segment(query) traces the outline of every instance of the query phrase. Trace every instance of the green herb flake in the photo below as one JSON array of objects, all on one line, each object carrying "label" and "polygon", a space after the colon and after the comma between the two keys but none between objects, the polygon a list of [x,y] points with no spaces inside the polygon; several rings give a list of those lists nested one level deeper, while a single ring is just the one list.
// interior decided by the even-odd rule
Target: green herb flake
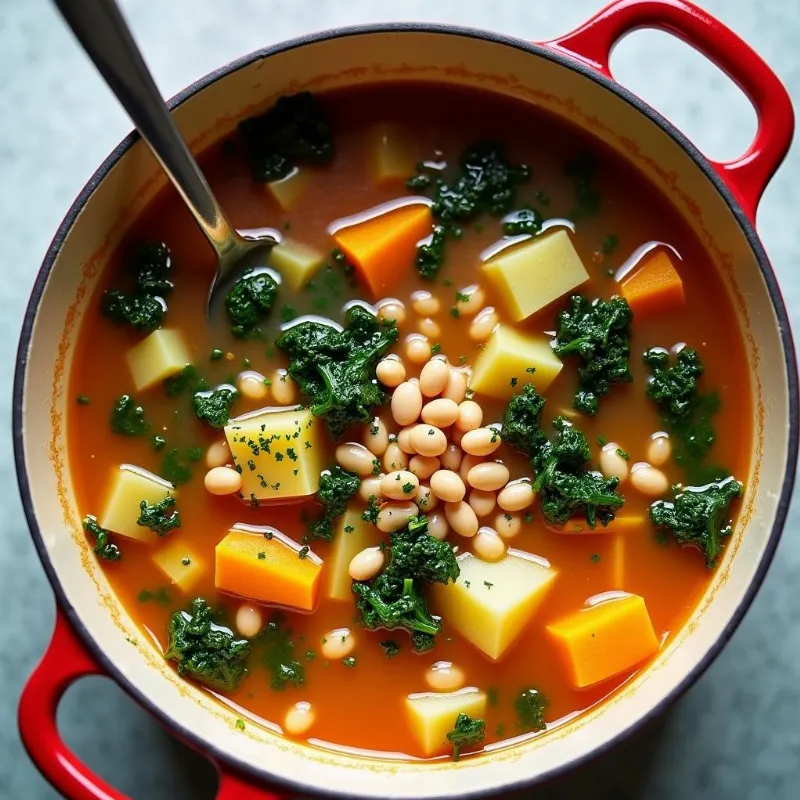
[{"label": "green herb flake", "polygon": [[91,403],[90,398],[86,395],[81,394],[76,397],[76,403],[79,405],[87,405]]}]

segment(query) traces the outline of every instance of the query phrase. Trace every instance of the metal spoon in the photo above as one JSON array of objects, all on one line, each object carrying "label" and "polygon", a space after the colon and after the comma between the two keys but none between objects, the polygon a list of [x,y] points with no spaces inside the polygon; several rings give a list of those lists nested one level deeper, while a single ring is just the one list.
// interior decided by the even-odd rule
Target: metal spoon
[{"label": "metal spoon", "polygon": [[173,121],[115,0],[55,0],[55,4],[80,43],[124,108],[182,198],[217,255],[216,272],[208,293],[207,310],[211,314],[212,303],[225,285],[248,268],[265,267],[270,249],[279,242],[279,233],[268,229],[249,233],[236,231],[214,196],[205,178]]}]

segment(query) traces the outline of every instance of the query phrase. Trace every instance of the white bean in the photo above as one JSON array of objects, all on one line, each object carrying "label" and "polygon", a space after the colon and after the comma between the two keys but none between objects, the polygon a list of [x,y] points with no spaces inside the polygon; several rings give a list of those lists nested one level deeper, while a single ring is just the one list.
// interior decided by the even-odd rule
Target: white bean
[{"label": "white bean", "polygon": [[484,517],[492,513],[496,505],[496,496],[494,492],[484,491],[473,488],[469,495],[468,501],[478,517]]},{"label": "white bean", "polygon": [[222,440],[212,443],[209,447],[206,454],[206,464],[208,468],[220,467],[232,462],[232,458],[229,447],[226,440]]},{"label": "white bean", "polygon": [[[452,400],[445,398],[438,398],[431,401],[424,405],[421,412],[421,417],[424,422],[434,425],[440,428],[448,427],[453,424],[459,415],[459,406]],[[420,381],[422,384],[422,375]]]},{"label": "white bean", "polygon": [[409,470],[415,474],[421,480],[427,480],[436,471],[441,467],[440,459],[436,457],[413,455],[409,462]]},{"label": "white bean", "polygon": [[378,318],[384,321],[393,321],[400,325],[405,322],[406,316],[406,312],[404,304],[398,300],[393,298],[390,298],[380,301],[377,306],[377,314]]},{"label": "white bean", "polygon": [[407,426],[417,421],[421,412],[423,400],[419,385],[410,381],[405,381],[394,390],[391,400],[391,409],[393,417],[399,426]]},{"label": "white bean", "polygon": [[384,385],[390,388],[398,387],[406,378],[406,372],[405,367],[400,359],[395,356],[390,356],[381,360],[376,367],[376,375],[378,380]]},{"label": "white bean", "polygon": [[506,554],[507,546],[496,530],[487,526],[479,528],[473,544],[473,551],[482,561],[495,562],[501,560]]},{"label": "white bean", "polygon": [[390,533],[399,530],[407,525],[409,520],[418,514],[418,507],[414,502],[408,501],[402,502],[389,502],[382,506],[378,514],[377,523],[378,529],[385,533]]},{"label": "white bean", "polygon": [[401,429],[397,436],[397,443],[401,450],[409,455],[413,455],[415,451],[411,443],[411,433],[416,424],[412,424]]},{"label": "white bean", "polygon": [[381,489],[383,496],[393,500],[410,500],[415,498],[419,485],[419,479],[411,472],[404,470],[397,470],[389,473],[382,478],[381,483]]},{"label": "white bean", "polygon": [[238,470],[225,466],[211,468],[206,474],[204,480],[205,487],[209,493],[216,495],[226,495],[233,494],[241,490],[242,482],[242,477]]},{"label": "white bean", "polygon": [[459,469],[459,475],[466,484],[469,472],[476,465],[484,462],[484,457],[476,456],[468,454],[464,454]]},{"label": "white bean", "polygon": [[246,399],[254,401],[262,401],[268,396],[268,388],[265,382],[265,377],[259,373],[254,371],[243,371],[237,378],[237,388]]},{"label": "white bean", "polygon": [[397,442],[390,442],[383,456],[383,467],[386,472],[390,472],[402,469],[406,469],[408,465],[408,457]]},{"label": "white bean", "polygon": [[426,682],[433,691],[442,692],[447,692],[454,691],[464,686],[465,682],[464,671],[447,661],[438,661],[426,670],[425,677]]},{"label": "white bean", "polygon": [[501,436],[497,430],[483,427],[485,428],[478,428],[465,432],[461,441],[461,447],[463,451],[472,455],[481,456],[487,456],[493,453],[499,448],[502,443]]},{"label": "white bean", "polygon": [[622,449],[614,442],[609,442],[602,447],[599,457],[599,463],[601,471],[606,478],[617,477],[621,482],[627,479],[629,472],[628,460],[621,455]]},{"label": "white bean", "polygon": [[457,473],[446,470],[439,470],[430,477],[430,486],[433,493],[440,499],[446,502],[457,502],[463,499],[466,492],[466,488],[462,479]]},{"label": "white bean", "polygon": [[667,462],[671,455],[671,445],[668,434],[660,432],[652,436],[647,448],[647,458],[650,463],[655,466],[661,466]]},{"label": "white bean", "polygon": [[300,736],[307,732],[312,726],[315,720],[315,713],[311,703],[304,701],[299,701],[289,708],[284,717],[283,728],[284,732],[292,736]]},{"label": "white bean", "polygon": [[442,430],[435,426],[426,424],[420,424],[415,426],[410,435],[410,444],[414,448],[415,452],[421,455],[431,457],[439,456],[444,453],[447,448],[447,438]]},{"label": "white bean", "polygon": [[285,369],[276,369],[271,378],[271,390],[273,400],[279,405],[291,405],[297,402],[296,384]]},{"label": "white bean", "polygon": [[439,299],[430,292],[426,290],[418,290],[411,294],[411,303],[414,310],[419,316],[433,316],[439,313],[441,305]]},{"label": "white bean", "polygon": [[369,502],[370,497],[374,497],[377,499],[382,499],[381,485],[381,481],[384,476],[382,475],[368,477],[362,480],[359,489],[359,497],[365,502]]},{"label": "white bean", "polygon": [[387,429],[380,417],[375,417],[372,422],[365,427],[363,443],[369,450],[377,456],[382,456],[389,444],[389,437]]},{"label": "white bean", "polygon": [[405,341],[405,350],[406,358],[412,363],[419,364],[423,364],[430,360],[432,353],[432,349],[430,343],[426,337],[420,334],[410,334]]},{"label": "white bean", "polygon": [[431,512],[438,504],[438,499],[433,493],[429,485],[427,484],[420,484],[417,494],[416,502],[421,512]]},{"label": "white bean", "polygon": [[335,453],[335,459],[342,468],[363,478],[371,475],[375,472],[376,460],[375,455],[362,444],[354,442],[348,442],[337,446]]},{"label": "white bean", "polygon": [[448,383],[450,375],[450,370],[445,360],[440,357],[436,357],[424,364],[420,373],[419,383],[422,394],[427,397],[434,397],[440,394],[446,387]]},{"label": "white bean", "polygon": [[482,425],[483,419],[483,411],[480,405],[474,401],[470,400],[465,400],[459,404],[459,416],[455,423],[455,427],[463,433],[477,429]]},{"label": "white bean", "polygon": [[460,313],[466,315],[474,315],[484,306],[485,300],[485,293],[481,287],[477,285],[471,285],[460,290],[457,295],[456,306]]},{"label": "white bean", "polygon": [[469,470],[467,477],[467,481],[472,487],[486,491],[496,491],[503,487],[509,480],[510,474],[508,468],[503,464],[499,462],[488,462],[477,464]]},{"label": "white bean", "polygon": [[363,549],[352,558],[349,565],[349,574],[352,579],[358,581],[366,581],[370,580],[378,574],[383,568],[385,561],[385,554],[382,548],[376,546]]},{"label": "white bean", "polygon": [[668,490],[670,485],[667,476],[660,470],[645,462],[638,462],[633,465],[630,475],[631,483],[641,493],[651,497],[663,496]]},{"label": "white bean", "polygon": [[494,308],[490,306],[482,309],[473,320],[469,329],[469,335],[472,340],[478,342],[484,342],[489,338],[499,322],[499,318]]},{"label": "white bean", "polygon": [[427,532],[437,540],[442,541],[446,538],[449,531],[449,527],[445,515],[437,511],[436,513],[428,514],[427,519],[428,523]]},{"label": "white bean", "polygon": [[348,657],[353,651],[356,645],[356,640],[354,635],[349,628],[344,627],[332,630],[323,636],[321,644],[321,652],[323,657],[327,660],[338,660]]},{"label": "white bean", "polygon": [[448,470],[457,471],[460,467],[463,456],[463,452],[457,444],[450,443],[447,448],[440,458],[442,467]]},{"label": "white bean", "polygon": [[441,329],[438,323],[429,317],[425,317],[420,319],[417,326],[418,331],[429,339],[438,340],[441,335]]},{"label": "white bean", "polygon": [[494,528],[502,539],[510,539],[515,537],[521,532],[522,524],[522,517],[518,514],[506,512],[496,514],[494,521]]},{"label": "white bean", "polygon": [[235,623],[237,629],[240,635],[248,639],[252,639],[256,637],[260,631],[263,625],[263,616],[259,607],[249,604],[242,604],[238,609],[236,614]]},{"label": "white bean", "polygon": [[498,505],[505,511],[519,511],[529,507],[533,502],[535,494],[530,479],[526,478],[523,478],[510,482],[498,493],[497,498]]},{"label": "white bean", "polygon": [[448,382],[441,396],[452,400],[457,403],[461,403],[465,397],[467,389],[467,375],[464,371],[450,367]]},{"label": "white bean", "polygon": [[463,501],[456,502],[445,502],[445,515],[450,526],[458,535],[465,537],[472,537],[476,535],[479,525],[477,518],[474,511],[469,504]]}]

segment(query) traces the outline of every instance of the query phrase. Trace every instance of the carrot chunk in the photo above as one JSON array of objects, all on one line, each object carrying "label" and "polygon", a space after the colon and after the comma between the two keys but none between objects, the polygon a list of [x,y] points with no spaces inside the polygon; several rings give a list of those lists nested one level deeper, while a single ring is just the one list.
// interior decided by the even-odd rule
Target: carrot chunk
[{"label": "carrot chunk", "polygon": [[637,270],[622,281],[621,292],[636,315],[646,315],[667,312],[683,306],[685,302],[683,283],[669,255],[663,250],[659,250]]},{"label": "carrot chunk", "polygon": [[306,548],[302,548],[293,541],[279,532],[269,529],[266,534],[263,529],[248,529],[244,527],[232,529],[216,547],[215,585],[218,589],[260,602],[311,611],[315,608],[319,592],[322,560]]},{"label": "carrot chunk", "polygon": [[582,609],[547,625],[546,629],[568,673],[571,683],[578,688],[584,688],[617,675],[634,667],[657,652],[659,643],[643,598],[637,595],[626,595],[616,599],[610,599]]},{"label": "carrot chunk", "polygon": [[416,203],[389,210],[351,224],[347,224],[334,231],[333,238],[337,245],[354,265],[376,299],[384,294],[414,265],[418,242],[430,235],[432,230],[432,220],[430,208],[426,205]]}]

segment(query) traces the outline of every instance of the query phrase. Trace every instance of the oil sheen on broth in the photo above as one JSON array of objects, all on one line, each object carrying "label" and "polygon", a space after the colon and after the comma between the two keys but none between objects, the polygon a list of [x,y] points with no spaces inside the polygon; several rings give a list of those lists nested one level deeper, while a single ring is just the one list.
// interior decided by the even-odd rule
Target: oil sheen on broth
[{"label": "oil sheen on broth", "polygon": [[[175,616],[201,597],[240,647],[216,675],[215,693],[241,710],[239,728],[268,720],[300,740],[422,757],[456,757],[523,734],[537,735],[608,697],[680,630],[710,581],[717,544],[729,541],[740,485],[748,476],[750,389],[735,314],[710,259],[675,209],[639,174],[605,148],[540,112],[488,94],[428,84],[397,84],[338,91],[315,98],[329,120],[333,154],[319,147],[285,153],[275,144],[273,172],[296,170],[284,211],[266,182],[253,179],[241,135],[210,149],[201,160],[215,192],[238,228],[276,227],[287,238],[325,256],[309,285],[293,290],[283,275],[270,312],[253,333],[236,337],[225,311],[206,321],[205,300],[215,257],[173,191],[165,191],[133,225],[106,269],[80,334],[70,380],[70,463],[82,513],[116,521],[101,552],[110,581],[137,622],[192,680],[191,655],[201,653],[208,641],[174,625]],[[461,479],[455,453],[419,456],[406,468],[424,479],[401,477],[407,497],[419,499],[416,483],[438,486],[451,505],[418,508],[438,517],[432,532],[445,530],[464,573],[456,582],[429,584],[405,550],[401,567],[416,571],[411,588],[428,599],[420,614],[441,626],[439,634],[366,628],[357,601],[371,610],[368,582],[359,596],[351,592],[348,562],[338,565],[347,590],[338,600],[328,597],[333,545],[308,533],[323,513],[313,494],[284,502],[223,494],[239,481],[222,429],[213,428],[193,411],[193,393],[226,384],[240,389],[230,414],[316,403],[284,372],[290,361],[275,341],[299,319],[342,322],[352,303],[397,319],[397,340],[383,355],[397,353],[411,383],[400,388],[411,398],[373,408],[394,441],[403,418],[419,397],[421,363],[438,356],[455,382],[443,394],[461,401],[453,368],[468,376],[495,338],[510,334],[540,345],[530,369],[502,372],[508,353],[498,352],[468,395],[482,410],[484,432],[468,436],[474,462],[504,463]],[[422,278],[406,242],[421,223],[431,230],[430,201],[440,199],[438,176],[457,189],[461,154],[482,141],[501,143],[510,167],[529,166],[507,196],[484,196],[467,219],[433,220],[447,229],[442,266],[432,280]],[[136,317],[134,306],[110,308],[105,292],[116,289],[167,300],[161,328],[179,333],[192,367],[139,391],[125,354],[148,335],[119,319]],[[523,282],[546,287],[550,257],[563,277],[579,260],[588,275],[531,315],[514,303],[536,303],[541,290],[502,289],[515,266],[504,258],[527,248],[532,260]],[[333,222],[421,195],[370,239],[367,222],[350,227],[348,259],[331,258]],[[166,244],[170,252],[169,293],[125,273],[133,251],[141,242]],[[316,434],[314,463],[331,470],[341,442],[382,442],[373,422],[355,424],[336,443],[323,416],[311,417]],[[151,498],[120,490],[115,509],[108,497],[124,463],[180,483],[173,506],[158,483]],[[377,547],[350,568],[370,576],[390,562],[390,535],[359,519],[363,540]],[[215,561],[215,549],[236,524],[243,542],[264,541],[251,563]],[[533,380],[546,400],[537,425],[499,430],[513,396],[523,417],[537,405],[522,389]],[[173,582],[159,565],[158,553],[169,546],[186,568],[193,567],[189,589]],[[464,433],[451,420],[453,405],[441,401],[429,413],[455,451]],[[442,555],[430,534],[403,519],[399,548],[418,536],[420,549]],[[541,477],[536,499],[525,480],[496,504],[500,484]],[[390,167],[407,174],[377,182],[379,143]],[[268,118],[264,127],[293,124],[291,104]],[[564,369],[547,385],[554,336]],[[368,505],[357,492],[346,505],[357,520]],[[578,429],[586,436],[588,460],[569,441]],[[467,689],[459,695],[407,700],[420,693]],[[481,516],[458,507],[459,484]],[[359,454],[339,454],[344,469],[359,469]],[[503,218],[516,234],[530,222],[535,233],[504,238]],[[375,241],[406,226],[412,232],[385,245]],[[131,398],[128,415],[111,412],[124,394]],[[428,177],[405,187],[421,161]],[[718,519],[714,542],[704,535],[710,517]],[[263,599],[272,592],[287,606],[278,611]],[[401,516],[406,496],[388,486]],[[143,500],[156,521],[136,520]],[[334,520],[335,537],[353,535],[349,528]],[[437,452],[432,440],[417,438],[421,451]],[[104,542],[90,525],[87,547]],[[265,415],[262,430],[269,434],[277,417]],[[389,279],[388,290],[374,294],[369,287]],[[390,473],[381,451],[375,472]],[[170,648],[170,619],[181,641]],[[580,295],[588,301],[581,311],[569,298]],[[374,389],[376,359],[366,371]],[[293,559],[273,565],[275,551]],[[143,408],[147,431],[132,410]],[[623,373],[627,346],[630,381]],[[309,131],[293,129],[292,142]],[[145,373],[155,357],[145,352]]]}]

